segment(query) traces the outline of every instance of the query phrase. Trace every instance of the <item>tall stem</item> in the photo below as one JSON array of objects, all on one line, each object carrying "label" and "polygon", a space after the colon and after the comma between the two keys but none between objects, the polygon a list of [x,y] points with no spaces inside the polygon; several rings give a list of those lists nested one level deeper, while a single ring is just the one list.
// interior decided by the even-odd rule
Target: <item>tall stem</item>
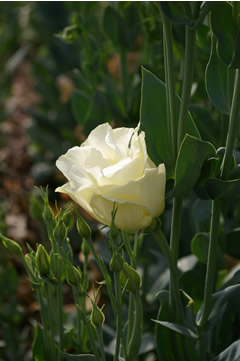
[{"label": "tall stem", "polygon": [[186,25],[185,46],[184,69],[183,85],[182,90],[181,103],[179,116],[178,135],[177,145],[178,150],[184,137],[186,132],[186,122],[188,111],[189,104],[191,93],[193,75],[195,59],[195,45],[196,31],[195,29],[191,29]]},{"label": "tall stem", "polygon": [[121,292],[120,277],[120,273],[118,272],[114,272],[115,290],[115,295],[117,302],[117,310],[116,329],[116,343],[115,350],[114,361],[118,361],[119,359],[120,346],[122,330],[122,301]]},{"label": "tall stem", "polygon": [[104,347],[103,333],[102,326],[98,326],[96,329],[97,331],[99,342],[100,351],[101,357],[101,361],[106,361]]},{"label": "tall stem", "polygon": [[152,233],[154,238],[158,243],[164,254],[166,258],[167,259],[171,277],[171,284],[172,292],[174,297],[176,308],[176,321],[180,323],[184,323],[184,317],[180,295],[178,281],[177,277],[176,266],[174,261],[167,241],[164,235],[160,229],[158,228],[158,229],[153,231]]},{"label": "tall stem", "polygon": [[169,130],[171,150],[172,154],[173,164],[174,166],[177,156],[177,127],[176,104],[176,92],[175,88],[174,65],[173,44],[172,31],[172,27],[171,22],[167,19],[163,13],[162,13],[164,40],[165,67],[166,85],[166,94],[168,110],[169,118],[168,126]]},{"label": "tall stem", "polygon": [[210,233],[209,248],[208,252],[207,267],[206,279],[204,292],[203,311],[202,316],[199,322],[199,327],[202,328],[206,325],[211,309],[211,300],[212,294],[214,290],[214,286],[216,266],[216,253],[219,231],[220,209],[220,200],[216,199],[212,201],[212,209],[211,218]]},{"label": "tall stem", "polygon": [[235,142],[237,132],[239,124],[239,120],[240,102],[239,103],[240,95],[240,77],[239,70],[236,70],[236,75],[234,89],[233,93],[233,97],[230,115],[229,126],[226,143],[226,148],[223,160],[221,174],[221,178],[223,179],[227,179],[228,174],[231,164],[231,160],[233,153]]}]

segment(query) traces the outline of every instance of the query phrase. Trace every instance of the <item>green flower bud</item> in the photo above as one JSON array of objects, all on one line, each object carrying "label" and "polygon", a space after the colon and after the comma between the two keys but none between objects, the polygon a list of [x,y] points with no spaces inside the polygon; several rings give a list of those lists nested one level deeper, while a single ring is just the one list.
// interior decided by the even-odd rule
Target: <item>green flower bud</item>
[{"label": "green flower bud", "polygon": [[1,238],[5,247],[11,252],[15,255],[20,256],[22,256],[22,250],[19,244],[16,242],[6,237],[1,234],[0,233],[0,238]]},{"label": "green flower bud", "polygon": [[64,223],[63,221],[59,221],[56,226],[53,232],[53,234],[54,238],[58,241],[63,241],[67,236],[67,228]]},{"label": "green flower bud", "polygon": [[85,257],[86,257],[88,256],[90,251],[86,241],[87,240],[83,239],[81,247],[81,250]]},{"label": "green flower bud", "polygon": [[51,235],[53,231],[56,226],[56,219],[53,212],[52,208],[47,204],[45,204],[43,212],[43,214],[42,214],[48,229],[48,233],[49,231]]},{"label": "green flower bud", "polygon": [[125,262],[124,261],[122,269],[120,272],[120,281],[121,285],[124,289],[125,286],[126,291],[131,292],[136,292],[141,286],[141,278],[138,272],[133,268]]},{"label": "green flower bud", "polygon": [[112,240],[112,241],[116,242],[118,241],[119,233],[118,229],[115,224],[115,223],[112,222],[110,229],[110,236]]},{"label": "green flower bud", "polygon": [[90,317],[90,320],[93,326],[96,327],[102,326],[105,320],[105,318],[104,314],[100,308],[94,303],[93,302],[93,306]]},{"label": "green flower bud", "polygon": [[110,263],[110,267],[111,271],[116,272],[120,272],[123,266],[123,264],[124,262],[122,258],[119,254],[115,254],[111,259]]},{"label": "green flower bud", "polygon": [[76,286],[81,283],[82,279],[82,275],[81,270],[75,267],[70,264],[67,264],[67,280],[68,284],[72,286]]},{"label": "green flower bud", "polygon": [[79,215],[78,214],[77,222],[76,224],[78,232],[82,238],[83,239],[87,239],[91,238],[92,232],[89,226],[83,218]]},{"label": "green flower bud", "polygon": [[38,247],[36,254],[36,262],[38,270],[41,276],[48,276],[50,272],[50,261],[49,256],[46,250],[43,245],[40,244]]}]

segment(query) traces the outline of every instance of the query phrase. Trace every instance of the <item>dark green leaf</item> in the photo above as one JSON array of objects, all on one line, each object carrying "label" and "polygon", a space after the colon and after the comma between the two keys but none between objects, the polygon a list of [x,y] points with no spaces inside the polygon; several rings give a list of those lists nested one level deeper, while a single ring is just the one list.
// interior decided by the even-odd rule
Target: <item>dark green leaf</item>
[{"label": "dark green leaf", "polygon": [[210,156],[216,154],[216,151],[212,144],[191,136],[187,134],[184,139],[180,147],[176,164],[175,177],[175,181],[174,196],[180,196],[184,195],[193,189],[194,186],[201,173],[201,169],[203,165],[205,160]]},{"label": "dark green leaf", "polygon": [[240,58],[239,54],[240,50],[240,43],[239,30],[233,15],[232,7],[229,2],[223,1],[225,2],[220,2],[215,5],[211,13],[211,24],[212,30],[217,39],[218,43],[217,49],[219,57],[224,61],[226,65],[229,65],[235,68],[239,68],[240,64]]},{"label": "dark green leaf", "polygon": [[216,178],[211,178],[213,179],[208,179],[205,184],[205,187],[206,191],[211,199],[221,199],[227,201],[239,201],[240,199],[240,179],[224,181]]},{"label": "dark green leaf", "polygon": [[[217,321],[219,316],[219,312],[223,309],[223,307],[227,305],[229,309],[234,310],[235,307],[236,311],[239,307],[239,302],[236,300],[239,300],[240,294],[240,284],[230,286],[224,289],[213,294],[211,300],[211,311],[210,315],[208,319],[208,322],[206,327],[209,329],[214,326]],[[198,323],[202,315],[203,310],[202,306],[196,316],[196,322]],[[224,309],[224,312],[227,312],[227,309]]]},{"label": "dark green leaf", "polygon": [[103,20],[103,27],[106,34],[112,42],[115,47],[119,48],[126,48],[128,45],[128,41],[127,32],[124,21],[122,17],[118,11],[114,8],[110,6],[107,6],[104,13]]},{"label": "dark green leaf", "polygon": [[[173,332],[170,330],[160,326],[157,322],[155,328],[156,345],[156,348],[159,361],[177,361],[177,357],[176,352],[174,352],[173,344],[174,342]],[[164,320],[168,321],[171,317],[171,313],[169,307],[169,292],[167,291],[162,291],[159,295],[160,303],[160,307],[158,315],[158,319]],[[168,345],[168,347],[165,346]]]},{"label": "dark green leaf", "polygon": [[239,361],[240,359],[240,340],[238,340],[233,343],[226,349],[211,361]]},{"label": "dark green leaf", "polygon": [[178,324],[156,320],[152,320],[157,323],[174,331],[189,337],[196,338],[198,338],[197,334],[196,334],[191,330],[185,327]]},{"label": "dark green leaf", "polygon": [[82,354],[76,355],[64,353],[62,351],[62,354],[67,361],[96,361],[96,357],[94,355],[88,354]]},{"label": "dark green leaf", "polygon": [[222,235],[223,248],[224,252],[231,256],[236,258],[240,258],[240,228],[237,228],[230,232],[226,233]]},{"label": "dark green leaf", "polygon": [[230,110],[232,93],[233,91],[233,83],[231,75],[231,70],[227,68],[227,65],[218,57],[216,49],[216,41],[214,37],[212,37],[211,53],[209,61],[206,70],[206,88],[210,99],[219,112],[229,114]]},{"label": "dark green leaf", "polygon": [[191,247],[192,253],[196,255],[200,262],[206,264],[207,262],[208,253],[209,235],[208,233],[197,233],[192,240],[191,245]]},{"label": "dark green leaf", "polygon": [[32,354],[33,361],[45,361],[46,359],[45,353],[44,350],[44,344],[43,331],[39,324],[37,324],[37,326],[34,331],[34,337],[32,349],[33,356]]},{"label": "dark green leaf", "polygon": [[[167,114],[166,97],[166,89],[165,84],[152,73],[149,71],[143,68],[142,89],[140,111],[140,117],[141,127],[146,133],[146,141],[148,149],[148,152],[152,160],[157,164],[164,162],[168,173],[173,174],[173,170],[171,168],[171,163],[170,150],[168,136]],[[188,114],[187,121],[187,133],[199,138],[200,136],[192,118],[189,112]],[[179,113],[180,103],[180,99],[177,95],[176,98],[177,114]]]},{"label": "dark green leaf", "polygon": [[116,86],[111,78],[104,74],[103,79],[106,91],[106,96],[109,102],[110,107],[113,114],[117,119],[123,119],[125,111],[122,97]]},{"label": "dark green leaf", "polygon": [[89,96],[80,90],[76,89],[74,89],[72,95],[72,99],[71,101],[73,114],[76,120],[79,124],[85,125],[87,119],[90,111],[91,105],[91,100]]},{"label": "dark green leaf", "polygon": [[190,26],[192,25],[192,13],[191,8],[189,4],[189,2],[177,1],[170,1],[166,2],[161,2],[161,8],[164,13],[172,22],[180,24],[186,24]]}]

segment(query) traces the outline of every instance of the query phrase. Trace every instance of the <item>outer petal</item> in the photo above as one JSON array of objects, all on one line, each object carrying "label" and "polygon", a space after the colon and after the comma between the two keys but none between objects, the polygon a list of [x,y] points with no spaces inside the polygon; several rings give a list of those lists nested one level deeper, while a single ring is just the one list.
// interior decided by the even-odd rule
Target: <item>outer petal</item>
[{"label": "outer petal", "polygon": [[116,226],[120,229],[129,232],[135,232],[140,229],[144,229],[150,225],[152,221],[152,217],[147,209],[142,206],[135,204],[126,202],[122,203],[114,202],[105,198],[100,195],[94,195],[91,199],[91,206],[95,215],[95,218],[102,220],[101,223],[109,225],[111,224],[112,214],[114,203],[117,208],[117,211],[115,221]]},{"label": "outer petal", "polygon": [[160,215],[164,209],[165,203],[165,189],[166,177],[165,168],[164,164],[160,164],[157,168],[146,169],[144,175],[140,178],[129,182],[122,186],[118,187],[102,187],[101,192],[102,196],[107,199],[113,202],[115,201],[119,203],[134,203],[144,207],[144,208],[148,209],[152,217],[156,217]]}]

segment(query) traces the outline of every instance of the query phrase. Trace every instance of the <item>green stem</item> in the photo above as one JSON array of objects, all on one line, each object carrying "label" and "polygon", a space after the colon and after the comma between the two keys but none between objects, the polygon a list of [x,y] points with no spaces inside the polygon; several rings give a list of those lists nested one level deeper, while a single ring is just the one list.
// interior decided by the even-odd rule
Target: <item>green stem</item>
[{"label": "green stem", "polygon": [[101,361],[106,361],[104,347],[103,333],[102,326],[98,326],[96,329],[97,331],[99,343],[101,357]]},{"label": "green stem", "polygon": [[111,283],[111,278],[104,264],[100,258],[99,257],[94,247],[94,246],[93,242],[91,238],[87,238],[89,239],[86,239],[88,245],[93,255],[102,274],[106,282],[106,284],[112,307],[115,317],[116,315],[116,310],[115,312],[116,307],[115,306],[116,302],[114,296]]},{"label": "green stem", "polygon": [[168,107],[169,119],[168,125],[170,137],[170,142],[172,154],[173,164],[174,166],[177,156],[177,128],[176,101],[176,91],[175,87],[174,66],[173,41],[172,34],[172,27],[171,23],[163,13],[162,13],[164,40],[164,47],[165,61],[166,87],[166,95]]},{"label": "green stem", "polygon": [[230,114],[229,127],[227,136],[226,147],[222,165],[221,176],[222,179],[227,179],[228,174],[231,164],[231,160],[233,153],[235,142],[236,137],[239,124],[239,119],[240,103],[239,98],[240,100],[240,77],[239,68],[236,72],[235,82],[234,87],[232,104]]},{"label": "green stem", "polygon": [[127,359],[128,361],[132,361],[136,356],[139,350],[141,343],[141,337],[142,329],[141,331],[142,323],[142,317],[143,319],[142,310],[142,304],[140,296],[138,291],[133,293],[132,294],[135,308],[134,317],[134,322],[132,331],[130,339],[128,344],[127,345]]},{"label": "green stem", "polygon": [[182,90],[181,103],[179,115],[179,120],[178,133],[177,146],[178,150],[186,133],[186,124],[189,104],[191,93],[193,75],[195,59],[195,45],[196,31],[195,29],[191,29],[186,25],[185,42],[185,49],[184,66],[183,85]]},{"label": "green stem", "polygon": [[122,329],[122,300],[121,293],[120,276],[120,272],[114,272],[115,290],[115,295],[117,302],[117,310],[116,329],[116,344],[115,348],[114,361],[118,361],[119,359],[120,345],[121,341]]},{"label": "green stem", "polygon": [[74,297],[76,306],[79,313],[79,315],[81,315],[83,322],[87,331],[88,336],[91,347],[94,354],[97,360],[98,361],[102,361],[99,355],[99,353],[95,343],[95,341],[93,333],[91,326],[88,321],[85,312],[82,312],[81,308],[79,307],[80,303],[81,303],[79,294],[80,290],[77,286],[72,286],[73,290]]},{"label": "green stem", "polygon": [[41,291],[42,290],[37,290],[37,293],[40,305],[40,313],[43,327],[43,331],[44,349],[44,353],[48,355],[49,355],[51,348],[51,344],[49,344],[49,338],[47,332],[47,318],[48,320],[46,313],[43,298]]},{"label": "green stem", "polygon": [[207,264],[207,268],[205,286],[204,292],[203,311],[201,318],[198,324],[201,329],[205,327],[211,310],[211,300],[212,294],[214,290],[214,285],[216,273],[216,254],[219,231],[220,211],[220,200],[216,199],[212,201],[212,210],[211,219],[210,234],[208,254]]},{"label": "green stem", "polygon": [[128,96],[128,80],[127,63],[127,59],[126,52],[122,47],[120,54],[121,75],[122,84],[123,98],[126,114],[127,114]]},{"label": "green stem", "polygon": [[59,284],[57,288],[57,309],[58,317],[57,322],[58,326],[59,342],[59,348],[60,352],[58,354],[58,360],[61,361],[62,359],[62,355],[61,351],[63,351],[63,309],[62,290],[62,285],[60,281]]},{"label": "green stem", "polygon": [[[80,309],[81,309],[80,301],[80,297],[78,295],[78,289],[76,287],[72,287],[73,291],[74,299],[77,309],[77,326],[78,342],[80,347],[81,347],[83,339],[82,340],[82,336],[81,317],[81,313]],[[83,309],[82,312],[84,312]],[[80,307],[77,307],[78,306]]]},{"label": "green stem", "polygon": [[55,308],[52,303],[53,299],[51,290],[51,286],[48,284],[44,286],[46,286],[46,290],[48,305],[48,311],[49,323],[50,331],[51,349],[51,360],[55,361],[56,360],[55,345],[55,335],[54,328],[55,324],[54,320]]},{"label": "green stem", "polygon": [[182,324],[184,323],[184,317],[181,299],[179,289],[177,276],[176,267],[175,263],[173,259],[172,254],[167,241],[164,235],[161,230],[161,229],[157,228],[159,229],[152,231],[152,234],[154,238],[158,243],[164,254],[166,258],[167,259],[171,277],[171,284],[172,292],[173,294],[176,307],[176,321]]},{"label": "green stem", "polygon": [[182,213],[182,205],[183,201],[182,197],[178,197],[173,199],[173,208],[172,215],[171,230],[170,243],[170,247],[174,264],[175,264],[175,268],[177,265],[179,249],[179,243],[181,227]]}]

